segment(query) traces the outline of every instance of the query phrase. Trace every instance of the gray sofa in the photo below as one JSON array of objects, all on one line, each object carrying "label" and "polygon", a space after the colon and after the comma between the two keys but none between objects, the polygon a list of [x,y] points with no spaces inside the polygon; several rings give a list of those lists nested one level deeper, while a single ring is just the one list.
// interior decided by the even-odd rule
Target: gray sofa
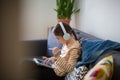
[{"label": "gray sofa", "polygon": [[[51,26],[49,34],[47,39],[36,40],[32,40],[22,41],[23,48],[27,50],[26,51],[24,54],[24,58],[29,59],[31,62],[31,57],[46,56],[50,56],[48,57],[52,56],[52,54],[51,50],[47,49],[50,48],[51,48],[55,46],[61,47],[61,44],[57,43],[56,39],[54,38],[53,33],[51,33],[52,28]],[[98,61],[99,61],[106,56],[112,55],[114,59],[114,70],[112,78],[112,80],[118,80],[120,79],[119,75],[120,77],[120,61],[119,63],[120,59],[120,49],[116,50],[110,50],[103,52],[105,53],[100,56],[99,57],[96,61],[92,63],[87,65],[90,70],[94,65],[98,63]],[[103,40],[92,35],[86,33],[74,28],[74,30],[81,44],[81,41],[85,39],[94,40]],[[54,78],[53,80],[55,80]]]}]

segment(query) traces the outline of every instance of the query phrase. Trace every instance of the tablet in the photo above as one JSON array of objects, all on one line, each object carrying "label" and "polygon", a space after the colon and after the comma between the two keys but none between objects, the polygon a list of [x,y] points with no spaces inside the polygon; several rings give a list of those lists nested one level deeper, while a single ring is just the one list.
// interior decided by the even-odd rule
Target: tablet
[{"label": "tablet", "polygon": [[33,61],[38,65],[43,66],[48,68],[52,68],[53,69],[52,65],[53,63],[52,62],[48,62],[46,65],[45,61],[41,58],[33,58]]}]

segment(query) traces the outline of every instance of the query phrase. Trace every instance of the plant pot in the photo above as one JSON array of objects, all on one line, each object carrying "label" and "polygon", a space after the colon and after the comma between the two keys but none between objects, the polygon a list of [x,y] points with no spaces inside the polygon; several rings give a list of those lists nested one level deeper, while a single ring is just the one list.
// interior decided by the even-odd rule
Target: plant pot
[{"label": "plant pot", "polygon": [[70,25],[70,23],[71,19],[65,18],[67,19],[57,19],[58,22],[62,22],[67,24]]}]

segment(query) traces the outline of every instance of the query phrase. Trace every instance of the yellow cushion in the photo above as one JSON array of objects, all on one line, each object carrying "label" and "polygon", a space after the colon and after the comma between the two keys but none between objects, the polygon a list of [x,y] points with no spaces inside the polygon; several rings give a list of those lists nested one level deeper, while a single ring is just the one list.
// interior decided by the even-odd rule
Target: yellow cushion
[{"label": "yellow cushion", "polygon": [[104,58],[96,64],[89,72],[85,75],[84,80],[110,80],[112,78],[113,70],[113,57],[111,56],[109,56]]}]

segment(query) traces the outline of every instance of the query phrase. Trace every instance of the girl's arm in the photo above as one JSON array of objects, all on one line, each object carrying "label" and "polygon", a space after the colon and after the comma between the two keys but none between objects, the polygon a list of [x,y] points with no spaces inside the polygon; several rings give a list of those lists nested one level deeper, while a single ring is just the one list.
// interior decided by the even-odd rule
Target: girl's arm
[{"label": "girl's arm", "polygon": [[71,72],[73,70],[79,56],[78,52],[79,54],[79,49],[77,48],[73,48],[73,50],[72,48],[66,56],[70,55],[69,56],[69,59],[68,60],[64,59],[67,57],[63,57],[63,58],[59,56],[55,57],[57,58],[56,63],[56,68],[54,69],[55,73],[59,76],[63,76],[67,73]]}]

